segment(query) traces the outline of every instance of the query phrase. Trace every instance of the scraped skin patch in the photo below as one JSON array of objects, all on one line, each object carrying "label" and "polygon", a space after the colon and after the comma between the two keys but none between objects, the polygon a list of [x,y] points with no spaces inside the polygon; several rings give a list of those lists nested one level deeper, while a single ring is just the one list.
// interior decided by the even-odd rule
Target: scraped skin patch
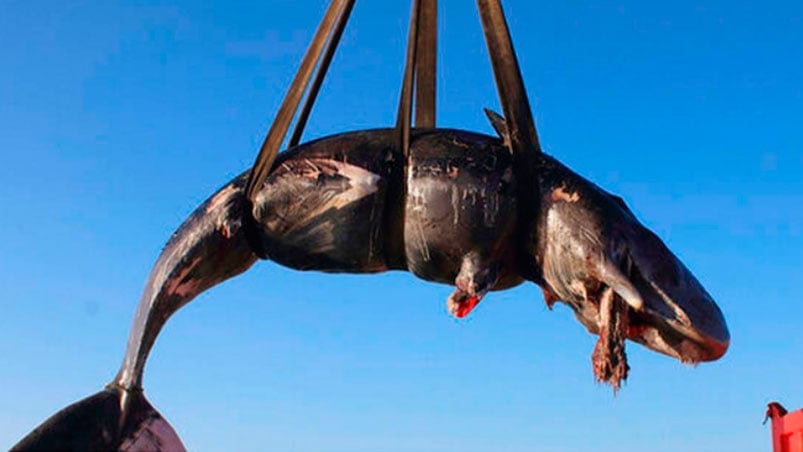
[{"label": "scraped skin patch", "polygon": [[580,196],[578,192],[570,192],[565,191],[563,187],[558,187],[551,192],[549,198],[551,202],[557,202],[561,201],[573,203],[580,200]]}]

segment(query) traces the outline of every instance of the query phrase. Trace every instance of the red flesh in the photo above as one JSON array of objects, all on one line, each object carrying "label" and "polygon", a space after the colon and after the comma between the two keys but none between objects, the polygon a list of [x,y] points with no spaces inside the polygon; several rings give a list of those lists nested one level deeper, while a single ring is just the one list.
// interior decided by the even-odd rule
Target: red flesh
[{"label": "red flesh", "polygon": [[480,298],[476,296],[473,296],[460,302],[455,314],[456,318],[463,318],[467,316],[478,304],[480,302]]}]

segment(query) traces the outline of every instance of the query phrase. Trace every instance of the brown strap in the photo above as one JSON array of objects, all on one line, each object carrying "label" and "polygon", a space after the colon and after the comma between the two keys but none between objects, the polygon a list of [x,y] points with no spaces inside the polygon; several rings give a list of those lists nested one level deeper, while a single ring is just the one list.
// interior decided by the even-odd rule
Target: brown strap
[{"label": "brown strap", "polygon": [[306,98],[303,106],[295,125],[293,133],[288,143],[288,148],[293,147],[299,144],[305,127],[323,81],[328,71],[331,61],[338,46],[356,0],[349,0],[344,7],[345,8],[339,17],[331,37],[328,42],[314,79]]},{"label": "brown strap", "polygon": [[407,49],[406,61],[397,117],[396,128],[397,139],[403,156],[407,157],[409,153],[410,139],[411,118],[414,90],[416,95],[416,127],[435,127],[436,96],[437,0],[413,0]]},{"label": "brown strap", "polygon": [[397,137],[397,142],[400,147],[402,156],[406,159],[409,154],[411,113],[413,90],[413,85],[415,65],[420,5],[420,0],[413,0],[407,46],[406,61],[397,115],[397,119],[395,128]]},{"label": "brown strap", "polygon": [[437,11],[438,5],[437,0],[421,0],[421,9],[418,16],[418,37],[416,45],[416,55],[415,70],[416,74],[415,87],[416,98],[415,103],[415,127],[434,128],[436,123],[436,79],[437,57]]},{"label": "brown strap", "polygon": [[252,203],[256,193],[262,185],[270,170],[281,145],[285,137],[314,69],[320,58],[324,45],[331,34],[336,22],[344,22],[347,16],[343,14],[348,3],[353,3],[354,0],[332,0],[305,55],[293,81],[288,90],[276,116],[262,145],[251,171],[246,189],[246,196]]},{"label": "brown strap", "polygon": [[496,81],[500,101],[507,123],[509,140],[512,152],[520,157],[541,153],[541,150],[531,110],[504,14],[499,0],[477,0],[487,45]]}]

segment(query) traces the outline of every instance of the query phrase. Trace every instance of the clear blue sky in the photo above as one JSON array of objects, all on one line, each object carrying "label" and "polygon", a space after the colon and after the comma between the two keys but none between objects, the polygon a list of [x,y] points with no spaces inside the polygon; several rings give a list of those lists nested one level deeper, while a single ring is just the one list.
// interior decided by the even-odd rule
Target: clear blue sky
[{"label": "clear blue sky", "polygon": [[[724,359],[694,368],[630,344],[631,376],[618,396],[594,382],[589,359],[595,341],[563,306],[549,312],[534,284],[491,295],[464,322],[449,318],[444,303],[452,288],[422,282],[405,273],[370,276],[336,276],[290,271],[267,261],[200,297],[171,320],[157,344],[145,376],[145,392],[193,450],[402,451],[584,451],[769,450],[771,433],[761,423],[766,402],[777,399],[791,408],[803,407],[803,299],[803,3],[796,1],[555,2],[504,0],[543,144],[548,152],[607,189],[623,196],[641,218],[684,260],[719,303],[731,328],[732,346]],[[0,358],[0,448],[9,446],[60,407],[99,390],[116,373],[140,290],[165,240],[198,203],[250,164],[325,6],[323,1],[3,1],[0,11]],[[408,1],[361,0],[357,6],[308,129],[307,138],[353,129],[393,124],[409,5]],[[480,108],[498,104],[473,2],[446,0],[441,4],[439,124],[491,133]]]}]

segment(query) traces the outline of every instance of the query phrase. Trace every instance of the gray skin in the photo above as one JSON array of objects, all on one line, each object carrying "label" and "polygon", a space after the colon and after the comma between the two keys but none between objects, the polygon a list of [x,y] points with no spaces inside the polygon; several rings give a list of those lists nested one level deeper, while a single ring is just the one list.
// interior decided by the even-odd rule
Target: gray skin
[{"label": "gray skin", "polygon": [[[550,306],[558,300],[567,303],[590,332],[601,336],[592,358],[596,377],[617,387],[627,374],[625,338],[685,362],[711,361],[724,355],[730,338],[722,313],[697,280],[654,234],[642,226],[620,198],[613,196],[543,153],[533,161],[535,180],[518,181],[505,140],[464,131],[439,129],[413,130],[409,160],[404,162],[396,148],[392,129],[352,132],[319,139],[280,154],[252,206],[243,194],[248,173],[235,178],[202,204],[171,237],[155,264],[139,304],[121,369],[106,389],[59,412],[14,446],[15,450],[45,449],[67,443],[75,448],[136,450],[143,448],[180,449],[184,447],[167,422],[147,403],[141,389],[145,363],[157,336],[170,316],[200,293],[250,268],[262,256],[294,269],[357,273],[407,270],[425,280],[457,286],[447,302],[450,313],[463,317],[490,291],[506,289],[527,280],[540,285]],[[504,139],[505,128],[500,117],[491,118]]]},{"label": "gray skin", "polygon": [[542,276],[541,286],[548,304],[560,301],[567,303],[590,332],[601,336],[592,358],[596,377],[618,389],[628,370],[624,354],[624,339],[630,339],[656,351],[689,363],[717,360],[727,351],[730,338],[724,318],[717,305],[695,277],[658,237],[639,222],[620,197],[610,194],[576,174],[549,156],[541,155],[538,164],[538,193],[540,197],[540,207],[526,244]]}]

